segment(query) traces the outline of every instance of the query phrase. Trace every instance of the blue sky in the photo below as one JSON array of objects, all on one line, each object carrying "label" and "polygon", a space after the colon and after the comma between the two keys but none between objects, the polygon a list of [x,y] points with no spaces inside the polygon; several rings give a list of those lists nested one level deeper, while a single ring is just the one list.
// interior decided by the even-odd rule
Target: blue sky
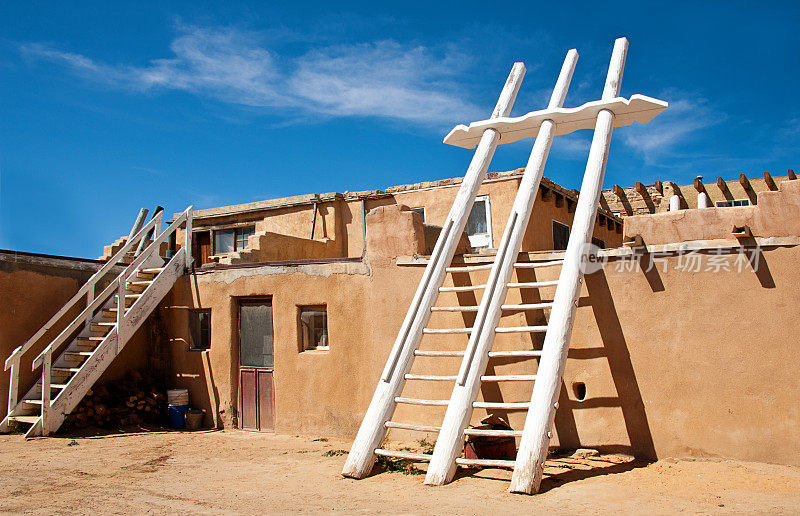
[{"label": "blue sky", "polygon": [[[630,45],[622,89],[623,96],[640,93],[670,101],[670,108],[649,125],[616,129],[606,174],[605,186],[660,179],[688,183],[697,175],[732,177],[799,168],[800,106],[796,96],[800,75],[800,8],[796,2],[615,2],[612,9],[599,2],[460,2],[454,6],[420,2],[383,3],[311,2],[225,2],[225,6],[196,2],[4,2],[0,7],[0,248],[95,258],[104,244],[127,232],[138,209],[162,204],[170,214],[190,204],[202,208],[305,193],[369,189],[463,175],[473,151],[443,145],[441,139],[454,125],[488,117],[513,61],[525,61],[528,71],[512,115],[544,108],[567,49],[576,47],[581,55],[565,106],[599,99],[614,38],[627,35]],[[545,175],[569,188],[579,186],[592,132],[584,131],[555,139]],[[508,170],[525,165],[532,140],[499,147],[490,170]]]}]

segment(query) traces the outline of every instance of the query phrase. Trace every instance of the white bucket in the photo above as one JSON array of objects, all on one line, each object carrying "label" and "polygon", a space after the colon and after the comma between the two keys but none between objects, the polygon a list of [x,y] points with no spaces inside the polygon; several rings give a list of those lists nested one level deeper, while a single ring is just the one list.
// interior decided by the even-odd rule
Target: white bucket
[{"label": "white bucket", "polygon": [[167,391],[167,399],[168,405],[179,406],[189,405],[189,400],[188,389],[173,389]]}]

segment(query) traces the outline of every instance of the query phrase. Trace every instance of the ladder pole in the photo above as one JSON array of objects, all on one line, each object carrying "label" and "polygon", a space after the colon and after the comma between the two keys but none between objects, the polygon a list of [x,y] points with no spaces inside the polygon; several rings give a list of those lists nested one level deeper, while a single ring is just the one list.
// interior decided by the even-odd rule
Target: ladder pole
[{"label": "ladder pole", "polygon": [[[474,401],[480,388],[482,376],[487,364],[502,306],[505,299],[508,281],[513,271],[537,194],[545,165],[555,133],[555,123],[551,120],[545,120],[542,125],[533,147],[505,230],[478,310],[473,329],[436,443],[425,480],[427,485],[440,485],[450,481],[456,470],[456,458],[460,456],[465,430],[471,417]],[[577,51],[573,48],[567,54],[550,100],[549,108],[562,107],[568,90],[578,57]]]},{"label": "ladder pole", "polygon": [[[395,398],[401,391],[422,335],[422,330],[426,325],[430,316],[431,309],[445,276],[463,232],[476,195],[485,177],[499,139],[499,133],[493,129],[486,129],[477,147],[431,256],[393,347],[386,365],[342,471],[342,475],[354,478],[362,478],[369,474],[376,458],[374,451],[378,448],[386,433],[385,423],[391,418],[396,406]],[[515,63],[506,81],[492,114],[492,118],[505,117],[509,115],[525,73],[524,63]]]},{"label": "ladder pole", "polygon": [[[565,257],[556,292],[532,395],[530,407],[526,419],[509,491],[529,494],[538,491],[548,450],[569,344],[583,277],[581,263],[588,251],[587,244],[591,238],[600,197],[615,115],[610,110],[602,110],[598,115],[588,160]],[[619,96],[628,43],[627,38],[619,38],[615,42],[602,99],[606,100]]]}]

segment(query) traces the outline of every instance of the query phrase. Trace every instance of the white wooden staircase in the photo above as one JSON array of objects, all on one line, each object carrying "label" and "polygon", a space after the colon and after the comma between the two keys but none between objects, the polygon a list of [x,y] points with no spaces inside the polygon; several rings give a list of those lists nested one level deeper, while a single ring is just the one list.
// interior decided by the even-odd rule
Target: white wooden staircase
[{"label": "white wooden staircase", "polygon": [[[616,40],[602,99],[571,110],[562,107],[578,56],[574,49],[568,53],[547,109],[514,118],[498,117],[453,129],[444,142],[464,147],[480,138],[477,150],[431,258],[341,474],[359,479],[369,474],[377,455],[429,462],[425,483],[436,486],[451,480],[458,465],[514,468],[510,491],[530,494],[538,489],[551,434],[569,341],[582,283],[582,262],[588,255],[613,127],[647,122],[668,106],[665,102],[638,95],[629,100],[618,98],[627,47],[626,38]],[[473,170],[476,160],[488,166],[485,143],[508,142],[535,135],[536,139],[500,244],[492,264],[458,266],[451,264],[454,235],[446,231],[451,225],[461,232],[478,188],[471,181],[480,176]],[[564,260],[520,261],[519,253],[554,135],[594,126],[595,132]],[[460,456],[466,436],[512,436],[520,439],[516,460],[468,459]],[[432,455],[380,448],[388,428],[438,434]],[[527,411],[524,429],[500,430],[467,428],[475,410]],[[530,398],[511,401],[477,401],[483,383],[522,382],[532,384]],[[439,427],[392,420],[396,409],[403,404],[446,408]],[[417,357],[461,357],[461,367],[451,375],[416,374],[413,369]],[[525,349],[492,350],[497,335],[514,334],[544,335],[543,344]],[[422,335],[468,334],[469,340],[463,349],[419,349]],[[446,382],[453,386],[450,399],[402,396],[407,384],[416,392],[415,382]],[[538,365],[512,374],[487,374],[487,366],[491,358],[536,359]],[[432,312],[476,313],[471,326],[460,328],[428,327]],[[432,306],[439,293],[481,291],[480,302],[472,306]],[[446,274],[471,273],[488,269],[488,278],[480,284],[442,286]],[[541,271],[559,266],[558,279],[532,281],[519,279],[520,271]],[[527,313],[528,317],[548,324],[503,326],[502,318],[510,312]],[[525,290],[530,303],[516,293]],[[514,71],[506,84],[514,82]]]},{"label": "white wooden staircase", "polygon": [[[14,351],[5,363],[5,370],[11,370],[7,416],[0,423],[0,432],[8,431],[11,422],[27,427],[26,437],[51,434],[58,429],[66,417],[77,405],[179,278],[191,264],[191,240],[192,210],[190,206],[163,231],[159,232],[163,211],[158,210],[150,221],[142,227],[146,210],[142,210],[124,246],[83,285],[71,300],[25,343]],[[64,326],[63,330],[32,361],[32,370],[41,369],[41,377],[22,397],[18,397],[20,365],[27,352],[34,348],[50,330]],[[182,225],[186,228],[184,246],[166,258],[160,255],[161,245],[169,240]],[[113,270],[119,263],[126,268],[116,276]],[[71,316],[85,301],[85,307],[76,317]],[[99,295],[95,293],[97,285],[106,286]]]}]

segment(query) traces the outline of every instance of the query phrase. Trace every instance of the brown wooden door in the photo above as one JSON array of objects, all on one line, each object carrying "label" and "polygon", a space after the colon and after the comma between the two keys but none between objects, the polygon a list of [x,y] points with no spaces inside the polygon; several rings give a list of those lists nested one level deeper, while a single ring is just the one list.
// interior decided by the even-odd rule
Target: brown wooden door
[{"label": "brown wooden door", "polygon": [[240,358],[239,387],[239,426],[243,429],[261,431],[274,431],[275,409],[275,399],[273,375],[273,335],[271,299],[251,299],[239,301],[239,352]]},{"label": "brown wooden door", "polygon": [[193,250],[192,251],[193,257],[197,266],[200,266],[206,263],[209,263],[209,256],[211,256],[211,240],[209,231],[199,232],[193,234],[192,237]]}]

